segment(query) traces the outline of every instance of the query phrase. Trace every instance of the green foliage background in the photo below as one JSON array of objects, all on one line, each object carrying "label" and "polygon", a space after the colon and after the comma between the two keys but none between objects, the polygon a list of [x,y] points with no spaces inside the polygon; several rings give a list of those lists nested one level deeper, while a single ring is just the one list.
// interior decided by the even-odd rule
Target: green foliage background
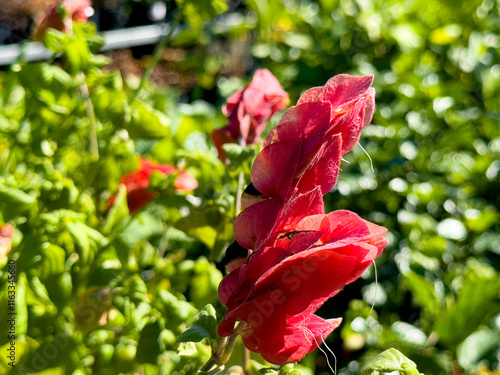
[{"label": "green foliage background", "polygon": [[[187,93],[190,103],[179,103],[179,91],[147,85],[142,89],[116,71],[102,69],[109,62],[97,53],[102,42],[90,25],[77,27],[71,37],[53,31],[44,41],[50,50],[63,53],[61,60],[27,64],[20,60],[0,75],[0,220],[16,227],[13,250],[0,263],[0,299],[3,307],[7,304],[7,260],[14,259],[17,265],[17,369],[10,369],[5,354],[9,345],[6,333],[0,335],[0,373],[75,374],[194,374],[210,356],[208,341],[176,343],[177,338],[208,303],[214,305],[220,319],[224,310],[217,300],[217,286],[223,275],[215,265],[231,238],[237,175],[243,170],[248,183],[251,160],[256,150],[230,149],[231,163],[226,167],[217,158],[208,134],[226,124],[220,110],[225,98],[248,81],[254,68],[267,67],[279,80],[295,102],[303,90],[324,84],[333,74],[374,74],[377,106],[372,124],[363,131],[361,143],[371,159],[358,146],[345,158],[337,187],[325,197],[327,209],[348,209],[389,229],[390,244],[377,263],[377,276],[373,268],[322,308],[322,317],[344,317],[343,325],[326,340],[337,356],[339,374],[358,374],[369,364],[367,372],[405,370],[399,357],[384,368],[375,357],[390,346],[400,350],[426,374],[487,374],[499,371],[500,341],[499,267],[500,259],[499,208],[500,174],[500,22],[498,1],[396,1],[368,0],[350,1],[248,0],[238,4],[187,0],[168,7],[181,22],[181,31],[169,44],[187,52],[175,67],[179,73],[195,74],[195,84]],[[137,169],[139,155],[186,168],[198,178],[199,186],[192,195],[162,194],[137,215],[129,215],[124,191],[117,192],[120,176]],[[301,367],[285,368],[279,372],[323,373],[328,370],[323,353],[314,353],[304,358]],[[151,185],[171,191],[172,180],[155,175]],[[90,148],[93,125],[97,133],[99,157]],[[234,66],[243,67],[249,76],[230,77]],[[202,99],[215,92],[218,98],[210,104]],[[237,364],[242,355],[237,347],[232,361]],[[106,201],[117,193],[115,204],[110,209]],[[254,372],[264,363],[255,356]],[[2,314],[1,331],[8,329]],[[89,116],[89,102],[96,117]]]}]

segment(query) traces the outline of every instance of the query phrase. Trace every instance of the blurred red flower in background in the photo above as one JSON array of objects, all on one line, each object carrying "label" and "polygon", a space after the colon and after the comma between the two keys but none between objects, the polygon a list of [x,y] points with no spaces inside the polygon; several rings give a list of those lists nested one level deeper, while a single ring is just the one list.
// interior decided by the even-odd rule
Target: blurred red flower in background
[{"label": "blurred red flower in background", "polygon": [[[191,173],[167,164],[157,164],[141,157],[140,163],[140,167],[138,171],[123,176],[119,183],[126,185],[127,191],[127,200],[129,209],[131,213],[136,213],[155,197],[159,192],[152,190],[148,190],[151,175],[155,172],[165,175],[169,175],[173,173],[178,173],[174,183],[176,189],[180,192],[189,192],[197,188],[198,184],[195,178]],[[113,204],[115,197],[112,197],[109,202],[110,207]]]},{"label": "blurred red flower in background", "polygon": [[222,148],[223,144],[230,143],[238,143],[242,142],[245,145],[258,143],[260,140],[260,135],[265,128],[267,122],[273,115],[286,107],[289,102],[288,94],[282,88],[277,80],[269,70],[265,69],[260,69],[255,72],[252,82],[246,87],[238,91],[229,98],[221,110],[228,119],[229,123],[225,128],[215,130],[212,134],[212,138],[217,149],[221,160],[225,161],[225,155]]},{"label": "blurred red flower in background", "polygon": [[[249,252],[246,260],[230,267],[231,272],[223,279],[219,287],[219,298],[228,309],[218,329],[219,336],[227,336],[240,333],[247,349],[260,353],[269,362],[280,365],[300,360],[340,324],[341,318],[325,320],[313,314],[323,303],[359,277],[388,244],[384,237],[386,229],[366,221],[350,211],[336,211],[325,215],[323,197],[335,184],[342,155],[352,149],[359,139],[360,131],[370,122],[374,108],[374,90],[370,88],[373,78],[339,75],[329,80],[325,86],[308,90],[299,100],[297,106],[290,108],[283,116],[278,126],[269,133],[253,165],[251,186],[245,190],[250,193],[243,205],[246,209],[236,218],[234,229],[237,243]],[[235,322],[243,322],[243,326],[235,332]]]},{"label": "blurred red flower in background", "polygon": [[69,33],[71,30],[71,26],[72,22],[86,22],[93,13],[92,5],[90,0],[61,0],[49,10],[49,12],[39,20],[36,24],[35,30],[33,34],[33,39],[36,41],[43,41],[48,28],[52,28],[65,33]]},{"label": "blurred red flower in background", "polygon": [[13,226],[9,224],[5,224],[1,226],[0,227],[0,259],[4,257],[10,252],[12,245],[12,238],[15,234],[15,230]]}]

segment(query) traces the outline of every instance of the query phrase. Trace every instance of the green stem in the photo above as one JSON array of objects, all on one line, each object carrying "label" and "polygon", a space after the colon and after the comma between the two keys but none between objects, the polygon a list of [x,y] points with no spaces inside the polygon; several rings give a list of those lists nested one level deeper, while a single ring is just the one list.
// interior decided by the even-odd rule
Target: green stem
[{"label": "green stem", "polygon": [[244,347],[243,364],[243,372],[245,375],[249,375],[250,373],[250,351],[248,348]]},{"label": "green stem", "polygon": [[8,152],[5,164],[4,165],[2,172],[3,175],[6,175],[8,172],[9,168],[12,158],[12,149],[13,145],[11,145],[8,151],[6,152]]},{"label": "green stem", "polygon": [[164,233],[163,234],[160,240],[158,247],[159,258],[163,258],[168,245],[169,239],[169,235],[170,227],[167,225],[165,225]]},{"label": "green stem", "polygon": [[136,90],[131,93],[130,101],[134,100],[143,88],[145,84],[149,79],[154,69],[158,63],[169,42],[171,41],[175,31],[179,25],[179,21],[180,20],[176,19],[170,24],[170,28],[167,34],[160,43],[155,50],[151,61],[142,76],[139,85]]},{"label": "green stem", "polygon": [[[218,346],[217,350],[213,351],[211,357],[207,363],[200,369],[200,372],[208,372],[210,371],[216,373],[221,371],[224,365],[229,359],[232,353],[235,341],[240,334],[245,323],[244,322],[240,322],[235,329],[233,335],[226,337],[222,338]],[[217,366],[216,368],[212,370],[213,366]]]},{"label": "green stem", "polygon": [[97,132],[96,121],[92,102],[90,98],[90,95],[88,87],[85,81],[85,77],[83,73],[80,73],[80,78],[84,81],[80,86],[80,90],[84,98],[85,103],[86,107],[87,116],[89,120],[89,124],[90,128],[89,132],[90,144],[90,148],[92,161],[96,161],[99,160],[99,153],[97,136]]}]

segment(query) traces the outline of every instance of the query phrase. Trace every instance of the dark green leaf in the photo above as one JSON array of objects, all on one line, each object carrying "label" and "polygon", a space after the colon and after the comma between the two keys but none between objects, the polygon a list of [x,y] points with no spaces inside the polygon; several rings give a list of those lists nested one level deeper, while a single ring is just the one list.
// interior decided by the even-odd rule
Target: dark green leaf
[{"label": "dark green leaf", "polygon": [[215,310],[212,305],[206,305],[196,316],[192,324],[177,338],[177,342],[198,342],[205,338],[214,339],[217,337],[217,319]]}]

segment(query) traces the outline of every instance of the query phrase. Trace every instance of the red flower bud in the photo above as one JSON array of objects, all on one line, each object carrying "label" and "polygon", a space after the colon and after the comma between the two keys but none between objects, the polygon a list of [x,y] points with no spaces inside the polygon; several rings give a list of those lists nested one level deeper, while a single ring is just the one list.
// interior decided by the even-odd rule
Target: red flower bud
[{"label": "red flower bud", "polygon": [[260,135],[265,128],[267,122],[273,115],[286,107],[289,102],[288,94],[283,90],[275,77],[266,69],[260,69],[255,72],[252,82],[245,88],[238,91],[230,97],[222,109],[223,113],[229,119],[229,124],[224,128],[215,130],[212,134],[212,138],[217,149],[220,159],[224,161],[225,157],[222,147],[224,143],[240,143],[240,139],[246,144],[254,144],[260,141]]}]

